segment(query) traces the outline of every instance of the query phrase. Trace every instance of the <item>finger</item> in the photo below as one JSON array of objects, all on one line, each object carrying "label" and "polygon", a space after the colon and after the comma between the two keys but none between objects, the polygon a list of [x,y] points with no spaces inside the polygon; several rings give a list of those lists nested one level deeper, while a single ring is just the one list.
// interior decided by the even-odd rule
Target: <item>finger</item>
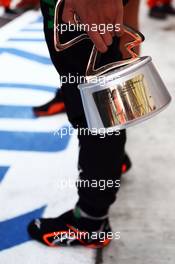
[{"label": "finger", "polygon": [[98,51],[102,52],[100,53],[105,53],[108,49],[108,48],[105,42],[101,36],[99,32],[95,31],[97,32],[90,31],[88,32],[87,33],[92,41],[95,45]]},{"label": "finger", "polygon": [[110,46],[112,44],[113,40],[112,36],[110,32],[106,30],[106,32],[102,33],[100,33],[101,36],[106,45],[106,46]]},{"label": "finger", "polygon": [[123,24],[115,23],[114,26],[114,30],[113,34],[118,36],[118,37],[122,36],[124,32],[123,28]]},{"label": "finger", "polygon": [[74,14],[73,10],[69,5],[65,3],[64,10],[63,8],[62,20],[66,23],[75,24],[74,18]]},{"label": "finger", "polygon": [[[120,24],[120,27],[119,28],[115,30],[115,35],[119,37],[120,37],[124,34],[123,25],[124,24]],[[115,25],[116,25],[116,24],[115,23]]]},{"label": "finger", "polygon": [[120,10],[119,10],[116,21],[115,20],[114,28],[115,34],[120,37],[122,34],[123,36],[124,31],[123,33],[123,8]]}]

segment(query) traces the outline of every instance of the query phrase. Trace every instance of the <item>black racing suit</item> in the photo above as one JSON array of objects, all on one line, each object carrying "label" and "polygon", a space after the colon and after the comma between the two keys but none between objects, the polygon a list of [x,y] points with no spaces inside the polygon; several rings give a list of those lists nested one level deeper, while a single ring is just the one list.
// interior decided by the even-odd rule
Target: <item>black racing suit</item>
[{"label": "black racing suit", "polygon": [[[78,190],[79,198],[77,204],[83,211],[93,216],[102,216],[107,214],[110,206],[116,200],[116,194],[119,188],[116,182],[121,176],[121,167],[124,155],[124,148],[126,140],[126,134],[124,130],[120,131],[120,135],[107,135],[103,138],[98,135],[87,134],[83,135],[82,133],[78,135],[80,151],[79,152],[79,180],[91,183],[85,187],[83,184],[78,184]],[[68,76],[69,74],[77,76],[77,74],[81,76],[85,74],[86,67],[93,44],[90,40],[84,40],[78,44],[68,49],[61,52],[56,52],[54,47],[53,34],[53,25],[54,11],[56,0],[41,0],[41,8],[44,19],[44,31],[46,40],[50,54],[51,59],[60,76]],[[81,99],[79,91],[77,87],[78,83],[71,84],[69,83],[64,83],[61,88],[68,118],[74,128],[86,128],[87,126]],[[107,53],[103,54],[99,62],[99,66],[117,60],[121,60],[121,53],[119,49],[119,38],[115,37],[113,43],[110,47]],[[61,42],[66,42],[81,33],[78,32],[65,32],[61,37]],[[96,182],[98,187],[94,187],[92,183]],[[105,183],[105,187],[101,188],[101,183]]]}]

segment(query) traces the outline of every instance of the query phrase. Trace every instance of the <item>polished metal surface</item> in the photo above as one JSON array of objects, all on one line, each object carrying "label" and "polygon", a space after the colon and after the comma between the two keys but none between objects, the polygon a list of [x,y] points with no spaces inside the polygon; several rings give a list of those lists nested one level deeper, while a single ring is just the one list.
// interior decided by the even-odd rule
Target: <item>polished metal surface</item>
[{"label": "polished metal surface", "polygon": [[170,102],[171,98],[166,88],[157,71],[152,63],[151,57],[142,57],[133,63],[104,75],[103,83],[100,84],[101,79],[97,79],[86,84],[83,84],[79,86],[85,111],[89,129],[91,130],[104,128],[108,131],[123,129],[145,120],[155,115],[165,108]]}]

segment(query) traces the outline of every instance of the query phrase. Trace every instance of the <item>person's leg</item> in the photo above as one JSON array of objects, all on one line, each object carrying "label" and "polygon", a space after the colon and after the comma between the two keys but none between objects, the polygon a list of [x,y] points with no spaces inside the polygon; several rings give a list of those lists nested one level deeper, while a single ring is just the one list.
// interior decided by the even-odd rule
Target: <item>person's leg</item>
[{"label": "person's leg", "polygon": [[33,112],[36,117],[41,117],[50,116],[61,113],[65,112],[65,106],[61,91],[59,88],[55,95],[53,99],[50,101],[42,105],[37,106],[33,107]]},{"label": "person's leg", "polygon": [[16,7],[21,10],[26,11],[31,9],[38,10],[40,6],[40,1],[38,0],[21,0],[17,3]]},{"label": "person's leg", "polygon": [[[78,189],[79,199],[74,210],[72,210],[57,218],[51,219],[38,219],[32,222],[29,226],[29,234],[35,239],[49,246],[69,244],[69,239],[62,240],[59,236],[55,237],[55,234],[59,235],[61,231],[69,232],[71,230],[75,231],[79,230],[91,233],[94,231],[102,231],[106,233],[110,231],[108,220],[108,211],[110,206],[115,200],[120,183],[119,183],[124,155],[124,149],[126,138],[125,131],[121,131],[120,135],[105,136],[105,138],[95,135],[84,135],[79,133],[79,141],[80,147],[79,162],[80,177],[78,183]],[[54,20],[48,15],[51,13],[47,5],[48,1],[43,0],[41,6],[44,17],[44,27],[46,38],[52,61],[61,76],[67,76],[69,73],[76,76],[85,74],[86,67],[92,46],[91,41],[87,40],[65,51],[59,53],[55,51],[53,43],[53,32],[52,23],[47,23]],[[87,128],[85,116],[79,91],[77,87],[78,82],[73,84],[67,83],[63,83],[62,87],[62,91],[68,117],[74,128],[79,127],[79,132],[81,128]],[[119,41],[117,37],[107,53],[102,56],[101,61],[101,65],[115,60],[121,60],[121,54],[119,50]],[[109,243],[110,239],[106,239],[103,242],[98,238],[92,241],[86,238],[82,241],[78,240],[74,241],[73,244],[82,244],[95,247],[103,246]],[[70,33],[64,36],[64,40],[72,37]],[[81,186],[86,182],[88,187]],[[54,8],[49,1],[50,8]]]},{"label": "person's leg", "polygon": [[175,15],[175,9],[172,3],[172,0],[163,0],[163,4],[164,12],[168,15]]},{"label": "person's leg", "polygon": [[16,16],[20,13],[16,11],[18,10],[13,9],[12,10],[10,6],[11,4],[11,0],[1,0],[0,2],[0,6],[1,4],[4,8],[4,12],[3,17],[5,18],[12,19],[16,17]]},{"label": "person's leg", "polygon": [[11,0],[1,0],[0,4],[5,8],[10,8],[10,4]]},{"label": "person's leg", "polygon": [[109,209],[110,205],[114,202],[116,198],[116,194],[119,189],[121,173],[123,159],[124,157],[124,149],[126,138],[125,131],[120,131],[120,135],[116,135],[106,136],[102,139],[100,135],[99,136],[91,135],[82,135],[81,130],[79,133],[79,146],[80,150],[79,155],[79,167],[80,177],[77,182],[79,198],[77,205],[83,211],[91,216],[100,217],[108,214]]},{"label": "person's leg", "polygon": [[153,18],[160,19],[164,19],[168,16],[166,15],[175,15],[175,9],[172,4],[172,0],[147,0],[147,4],[149,8],[149,16]]}]

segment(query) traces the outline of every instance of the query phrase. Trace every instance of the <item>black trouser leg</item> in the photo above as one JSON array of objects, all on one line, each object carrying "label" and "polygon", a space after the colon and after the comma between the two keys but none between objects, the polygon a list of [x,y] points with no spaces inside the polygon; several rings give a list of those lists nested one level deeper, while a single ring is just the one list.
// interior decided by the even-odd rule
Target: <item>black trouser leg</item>
[{"label": "black trouser leg", "polygon": [[121,175],[121,167],[124,155],[124,147],[126,139],[125,131],[121,131],[119,136],[115,135],[103,137],[91,135],[84,136],[79,135],[80,149],[79,156],[79,160],[80,180],[78,190],[79,197],[78,204],[82,210],[91,215],[96,216],[102,216],[107,214],[109,207],[115,200],[117,192],[119,188],[119,182]]},{"label": "black trouser leg", "polygon": [[[106,214],[110,205],[114,202],[118,188],[115,182],[120,179],[121,173],[121,166],[123,158],[126,138],[125,131],[122,131],[120,135],[106,136],[104,139],[97,135],[79,135],[80,152],[79,155],[80,179],[83,181],[98,182],[98,188],[88,187],[78,187],[78,191],[79,197],[78,204],[85,212],[95,216],[100,216]],[[41,0],[41,7],[44,18],[44,29],[46,40],[52,61],[58,72],[62,76],[68,76],[69,72],[72,75],[84,75],[89,57],[92,48],[92,44],[90,40],[85,40],[73,47],[59,53],[55,51],[53,40],[53,30],[50,26],[51,17],[50,16],[49,5],[53,5],[54,0],[49,2],[46,0]],[[62,86],[62,91],[68,117],[73,126],[81,128],[87,126],[79,91],[77,87],[78,83],[71,84],[65,82]],[[102,56],[100,64],[105,64],[118,59],[121,59],[121,54],[119,50],[119,39],[116,37],[108,52]],[[63,42],[77,35],[77,33],[67,32],[61,37]],[[100,184],[104,180],[105,184],[105,189],[101,190]],[[111,183],[112,180],[113,186]]]}]

